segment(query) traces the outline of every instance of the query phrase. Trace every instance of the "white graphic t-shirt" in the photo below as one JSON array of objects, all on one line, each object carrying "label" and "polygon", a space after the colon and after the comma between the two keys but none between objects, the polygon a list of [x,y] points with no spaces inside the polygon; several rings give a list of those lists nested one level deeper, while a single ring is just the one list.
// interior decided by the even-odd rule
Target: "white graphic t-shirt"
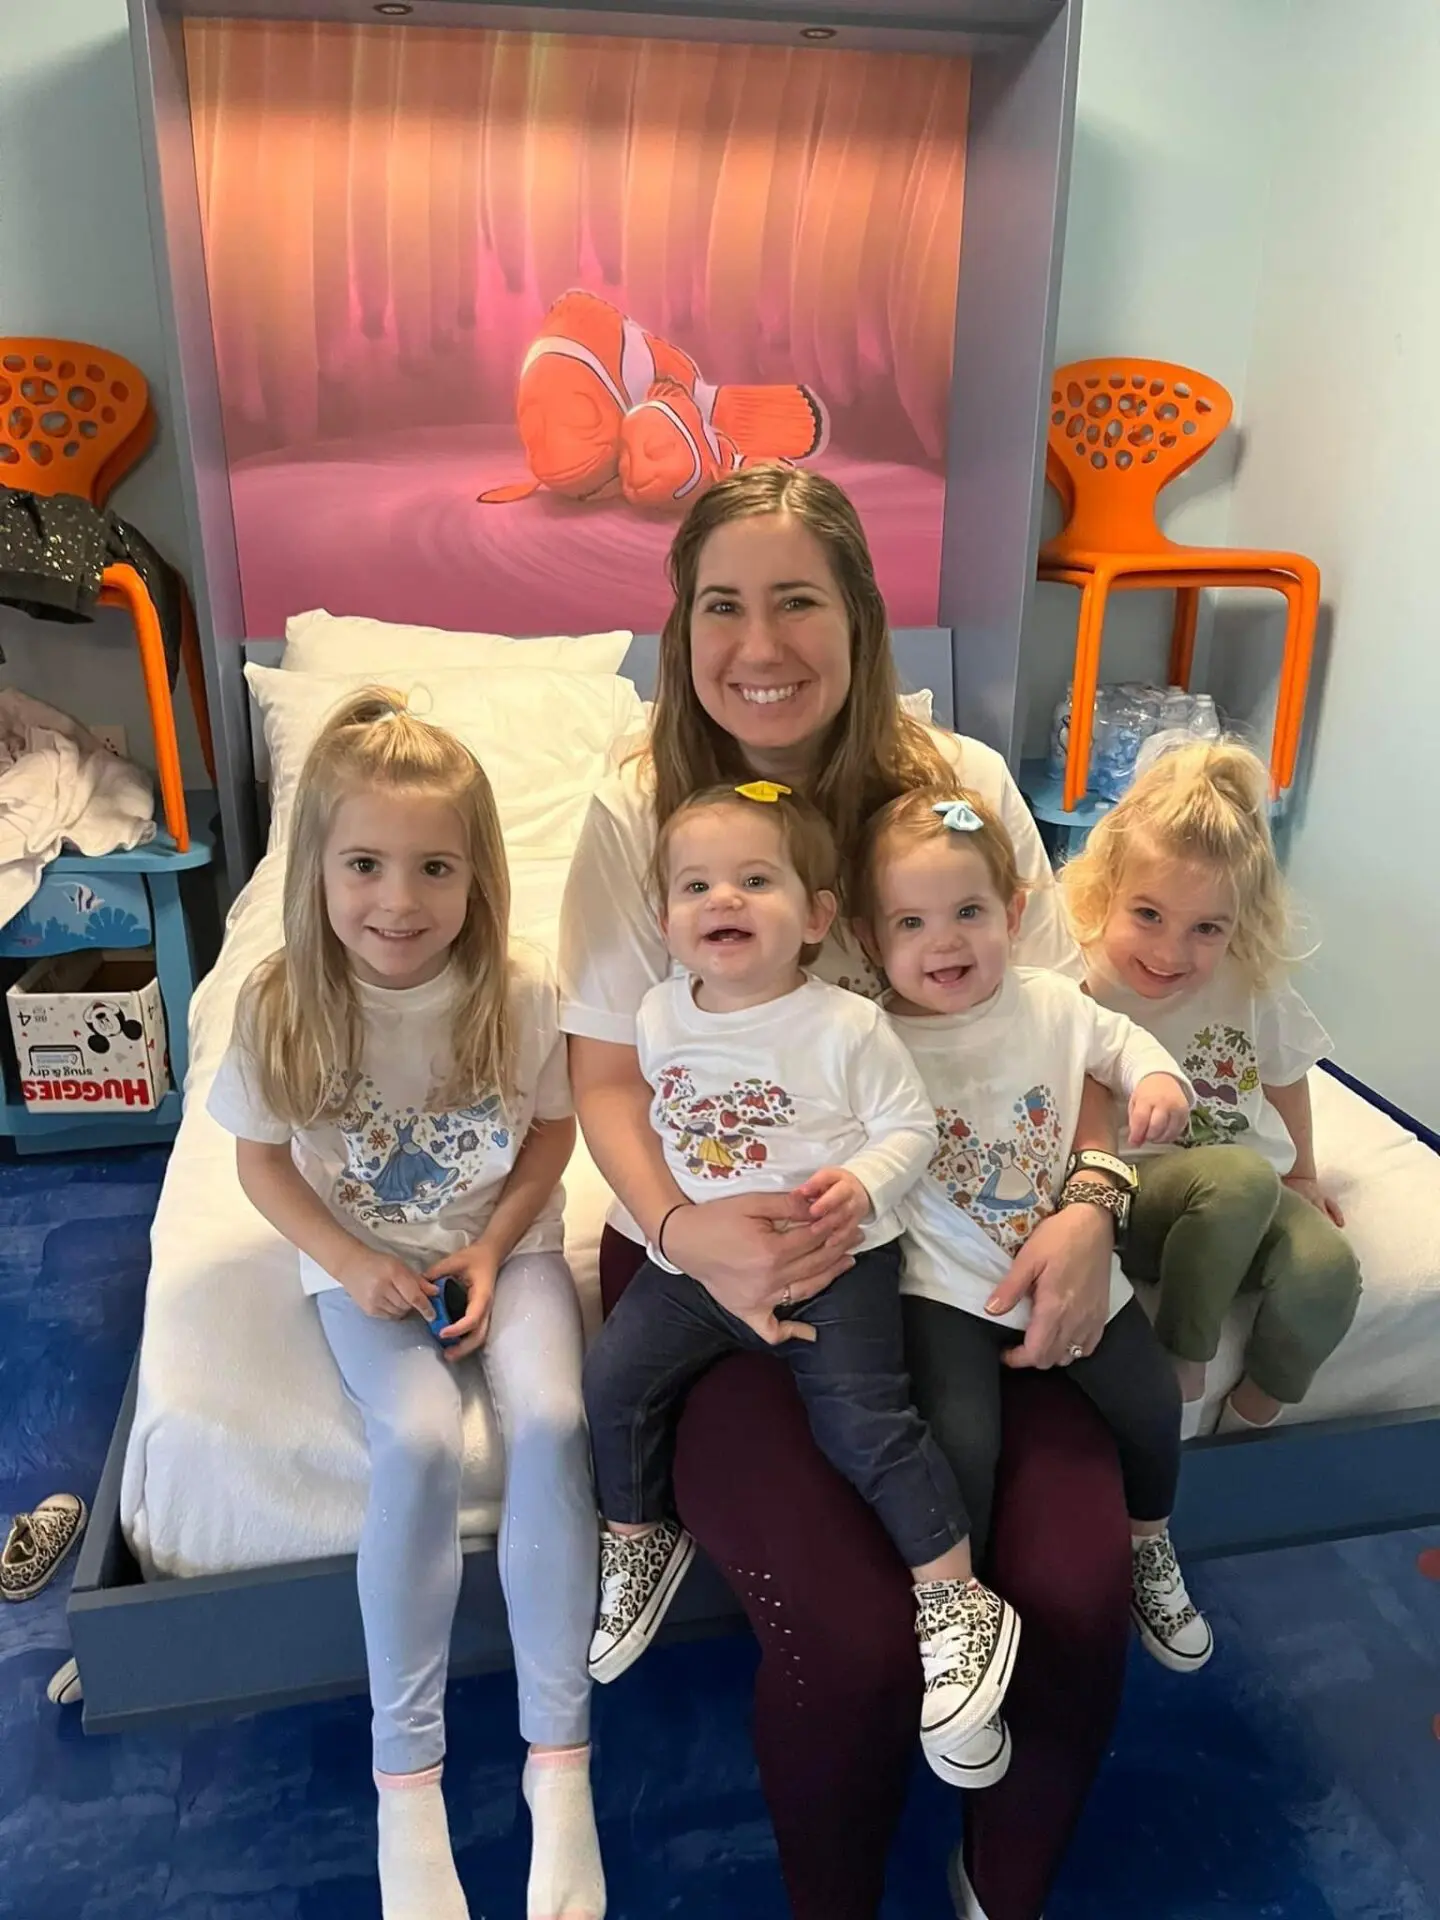
[{"label": "white graphic t-shirt", "polygon": [[[1181,1063],[1195,1085],[1196,1099],[1188,1130],[1179,1145],[1242,1144],[1260,1153],[1283,1178],[1295,1165],[1295,1145],[1283,1120],[1264,1095],[1264,1085],[1287,1087],[1301,1080],[1330,1049],[1330,1038],[1301,997],[1286,983],[1265,991],[1254,988],[1238,965],[1227,956],[1206,985],[1192,993],[1162,1000],[1146,999],[1120,986],[1096,966],[1088,984],[1096,999],[1146,1027]],[[1126,1157],[1137,1158],[1168,1149],[1147,1148]]]},{"label": "white graphic t-shirt", "polygon": [[[363,1024],[359,1074],[345,1107],[334,1122],[297,1132],[263,1107],[245,1054],[233,1039],[211,1087],[206,1107],[221,1126],[239,1138],[276,1144],[290,1141],[298,1170],[343,1227],[357,1239],[408,1260],[419,1270],[473,1242],[483,1232],[532,1122],[564,1118],[573,1112],[553,975],[543,954],[516,940],[511,943],[511,1014],[517,1039],[517,1094],[508,1113],[495,1093],[455,1110],[434,1111],[431,1103],[451,1064],[453,978],[449,970],[423,986],[395,991],[356,983]],[[514,1251],[559,1251],[562,1245],[563,1189],[559,1186]],[[339,1283],[302,1252],[301,1280],[307,1294],[328,1290]]]},{"label": "white graphic t-shirt", "polygon": [[[644,761],[632,758],[603,781],[592,798],[567,881],[561,925],[562,1024],[565,1032],[624,1045],[634,1043],[636,1011],[646,991],[677,969],[667,952],[648,878],[656,839],[655,814]],[[1029,888],[1015,953],[1023,963],[1081,976],[1079,953],[1060,908],[1051,870],[1035,825],[1001,755],[981,742],[931,729],[932,742],[955,770],[955,780],[976,792],[1000,814],[1014,845],[1021,874]],[[879,976],[838,919],[811,970],[818,979],[879,999]]]},{"label": "white graphic t-shirt", "polygon": [[[925,1175],[900,1205],[905,1234],[903,1290],[978,1314],[1032,1232],[1054,1208],[1073,1142],[1086,1075],[1127,1097],[1148,1073],[1169,1073],[1191,1092],[1175,1060],[1144,1030],[1088,998],[1074,981],[1043,970],[1011,967],[998,991],[979,1008],[950,1016],[891,1016],[894,1029],[910,1051],[937,1113],[938,1143]],[[1109,1318],[1118,1312],[1132,1293],[1117,1261],[1112,1263]],[[1031,1317],[1028,1298],[997,1319],[997,1323],[1023,1329]]]},{"label": "white graphic t-shirt", "polygon": [[[636,1044],[636,1014],[647,991],[679,969],[667,951],[648,877],[656,840],[655,813],[645,760],[631,756],[595,790],[577,845],[566,885],[560,927],[561,1024],[567,1033],[627,1046]],[[1015,954],[1024,963],[1082,977],[1083,968],[1036,825],[1001,755],[982,742],[932,727],[931,740],[955,772],[956,781],[979,794],[1001,817],[1014,845],[1021,875],[1029,887]],[[838,918],[812,968],[815,977],[877,1001],[882,991],[879,976]],[[610,1207],[609,1224],[635,1242],[644,1236],[618,1200]]]},{"label": "white graphic t-shirt", "polygon": [[733,1013],[708,1013],[695,1004],[690,977],[674,976],[648,991],[635,1020],[641,1073],[656,1092],[650,1113],[675,1182],[697,1203],[735,1193],[790,1192],[823,1167],[840,1167],[856,1175],[870,1195],[875,1213],[865,1225],[862,1250],[881,1245],[899,1236],[898,1202],[929,1161],[936,1141],[934,1115],[911,1060],[875,1003],[813,978],[775,1001]]}]

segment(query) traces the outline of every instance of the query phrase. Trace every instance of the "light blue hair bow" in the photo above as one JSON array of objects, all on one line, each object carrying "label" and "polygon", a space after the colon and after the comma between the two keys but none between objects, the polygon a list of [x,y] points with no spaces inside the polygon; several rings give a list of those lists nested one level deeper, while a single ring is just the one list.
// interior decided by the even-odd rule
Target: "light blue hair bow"
[{"label": "light blue hair bow", "polygon": [[941,818],[943,825],[950,831],[967,833],[981,830],[984,824],[980,816],[969,803],[961,799],[934,804],[932,811]]}]

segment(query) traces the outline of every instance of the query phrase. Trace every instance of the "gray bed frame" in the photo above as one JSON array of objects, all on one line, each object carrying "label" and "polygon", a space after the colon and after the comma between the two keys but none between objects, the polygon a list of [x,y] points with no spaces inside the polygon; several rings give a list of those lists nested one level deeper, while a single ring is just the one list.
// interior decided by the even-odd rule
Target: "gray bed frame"
[{"label": "gray bed frame", "polygon": [[[1080,0],[629,0],[622,10],[595,0],[532,0],[528,6],[472,0],[413,0],[412,22],[778,42],[821,26],[834,46],[968,54],[973,61],[937,628],[895,636],[902,678],[935,689],[938,718],[987,740],[1013,761],[1025,728],[1024,616],[1033,581],[1078,50]],[[363,1689],[365,1657],[350,1557],[195,1579],[142,1582],[119,1525],[119,1490],[137,1394],[133,1375],[99,1484],[69,1603],[89,1730],[125,1729],[179,1716],[229,1714]],[[183,29],[186,13],[376,22],[372,0],[128,0],[155,263],[166,349],[168,421],[177,441],[196,609],[213,717],[226,876],[233,893],[253,869],[263,843],[262,802],[243,666],[245,629],[191,143]],[[1192,1558],[1440,1521],[1440,1406],[1421,1413],[1283,1429],[1260,1437],[1204,1441],[1188,1449],[1175,1531]],[[510,1659],[493,1548],[468,1544],[452,1655],[457,1674],[501,1666]],[[671,1634],[735,1628],[743,1618],[713,1569],[697,1563],[669,1617]],[[653,677],[654,641],[637,640],[624,669],[644,688]]]},{"label": "gray bed frame", "polygon": [[[353,1555],[221,1575],[144,1582],[119,1526],[120,1484],[135,1407],[137,1358],[96,1493],[69,1603],[69,1624],[84,1687],[85,1726],[92,1731],[123,1730],[165,1719],[235,1714],[366,1689],[366,1675]],[[1175,1525],[1176,1539],[1191,1560],[1440,1521],[1440,1407],[1376,1419],[1348,1419],[1194,1443],[1187,1449]],[[462,1588],[452,1645],[452,1669],[457,1675],[503,1668],[511,1657],[492,1541],[466,1542]],[[744,1628],[743,1613],[713,1568],[701,1556],[688,1577],[664,1629],[671,1639]],[[953,726],[955,707],[947,630],[898,631],[892,638],[902,683],[934,691],[936,721]],[[657,640],[637,636],[622,668],[646,694],[653,684]],[[259,664],[278,664],[279,642],[248,643],[244,654]],[[250,751],[259,794],[266,774],[257,725]]]}]

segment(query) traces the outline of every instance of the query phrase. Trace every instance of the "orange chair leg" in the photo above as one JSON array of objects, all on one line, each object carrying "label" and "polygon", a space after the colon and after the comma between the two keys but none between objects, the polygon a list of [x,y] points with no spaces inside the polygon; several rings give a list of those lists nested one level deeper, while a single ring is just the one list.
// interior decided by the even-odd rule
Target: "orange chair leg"
[{"label": "orange chair leg", "polygon": [[1297,766],[1319,606],[1319,570],[1309,565],[1298,573],[1298,594],[1286,597],[1289,602],[1282,682],[1286,697],[1283,715],[1277,711],[1277,735],[1275,744],[1276,774],[1279,790],[1286,790],[1293,784]]},{"label": "orange chair leg", "polygon": [[129,611],[134,625],[154,737],[157,775],[167,829],[181,851],[189,850],[189,834],[180,761],[165,653],[158,617],[140,576],[129,565],[106,567],[102,582]]},{"label": "orange chair leg", "polygon": [[1189,687],[1193,661],[1200,596],[1200,589],[1193,587],[1183,587],[1176,590],[1169,667],[1169,681],[1172,686]]},{"label": "orange chair leg", "polygon": [[212,788],[217,786],[212,729],[202,659],[193,607],[187,590],[182,582],[180,587],[182,616],[181,651],[185,674],[196,718],[202,754]]},{"label": "orange chair leg", "polygon": [[1082,587],[1077,627],[1069,734],[1062,804],[1065,811],[1072,811],[1084,797],[1087,785],[1102,636],[1109,582],[1107,577],[1096,574]]}]

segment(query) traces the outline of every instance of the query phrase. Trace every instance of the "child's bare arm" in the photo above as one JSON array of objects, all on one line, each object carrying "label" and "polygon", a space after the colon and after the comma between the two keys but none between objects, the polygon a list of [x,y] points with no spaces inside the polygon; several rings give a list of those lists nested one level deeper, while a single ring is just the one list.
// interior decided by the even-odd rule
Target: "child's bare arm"
[{"label": "child's bare arm", "polygon": [[366,1312],[377,1317],[399,1317],[413,1309],[431,1318],[430,1297],[438,1290],[396,1256],[379,1252],[346,1231],[303,1178],[293,1160],[290,1145],[236,1139],[237,1169],[240,1185],[253,1206],[280,1234],[350,1292]]},{"label": "child's bare arm", "polygon": [[1304,1077],[1288,1086],[1263,1086],[1264,1095],[1280,1116],[1290,1135],[1296,1151],[1295,1163],[1284,1182],[1330,1218],[1338,1226],[1344,1226],[1344,1215],[1336,1202],[1325,1194],[1318,1181],[1314,1159],[1313,1124],[1308,1078]]}]

